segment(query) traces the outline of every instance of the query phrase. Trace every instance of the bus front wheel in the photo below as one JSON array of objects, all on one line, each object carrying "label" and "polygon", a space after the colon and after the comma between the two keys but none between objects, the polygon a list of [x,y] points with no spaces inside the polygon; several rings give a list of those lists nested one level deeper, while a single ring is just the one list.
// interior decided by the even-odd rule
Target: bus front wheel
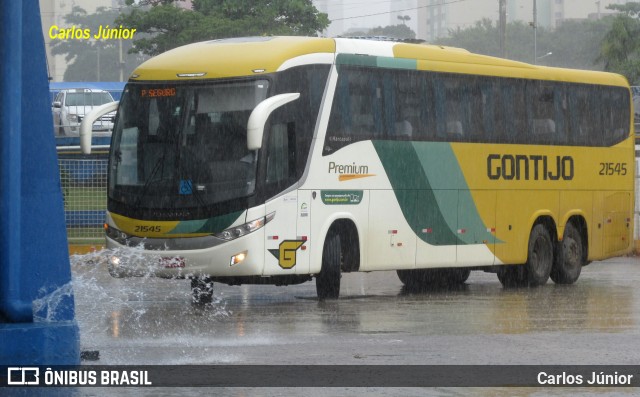
[{"label": "bus front wheel", "polygon": [[581,234],[575,226],[571,223],[566,224],[562,242],[560,244],[558,254],[554,262],[550,277],[557,284],[572,284],[580,277],[581,269],[585,262],[584,247]]},{"label": "bus front wheel", "polygon": [[341,275],[341,243],[339,234],[335,233],[329,235],[326,240],[323,249],[321,271],[316,277],[316,287],[319,300],[331,299],[337,299],[339,295]]},{"label": "bus front wheel", "polygon": [[214,283],[210,278],[206,277],[195,277],[191,279],[192,303],[196,305],[201,305],[210,304],[213,300]]}]

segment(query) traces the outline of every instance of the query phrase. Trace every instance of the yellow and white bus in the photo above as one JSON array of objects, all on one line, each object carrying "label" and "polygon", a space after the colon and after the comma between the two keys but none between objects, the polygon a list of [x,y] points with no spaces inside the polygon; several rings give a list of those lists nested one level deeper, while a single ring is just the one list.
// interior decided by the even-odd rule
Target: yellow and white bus
[{"label": "yellow and white bus", "polygon": [[108,264],[113,276],[152,275],[169,278],[190,278],[195,301],[210,301],[213,282],[232,284],[254,283],[284,285],[316,279],[318,298],[338,298],[342,272],[396,270],[401,281],[410,288],[443,283],[464,283],[472,270],[495,271],[503,285],[534,286],[546,283],[549,277],[556,283],[574,283],[588,262],[627,253],[631,249],[634,173],[634,140],[630,89],[624,77],[608,73],[550,68],[473,54],[461,49],[427,45],[334,38],[262,37],[210,41],[183,46],[148,60],[132,73],[119,106],[110,150],[106,236],[108,248],[135,248],[135,256],[116,249]]}]

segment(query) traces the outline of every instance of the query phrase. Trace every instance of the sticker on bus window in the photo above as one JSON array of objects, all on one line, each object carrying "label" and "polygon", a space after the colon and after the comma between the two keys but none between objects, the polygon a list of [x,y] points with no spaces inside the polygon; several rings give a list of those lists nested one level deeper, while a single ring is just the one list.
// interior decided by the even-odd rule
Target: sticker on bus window
[{"label": "sticker on bus window", "polygon": [[181,195],[191,195],[193,191],[192,182],[191,180],[180,180],[179,193]]}]

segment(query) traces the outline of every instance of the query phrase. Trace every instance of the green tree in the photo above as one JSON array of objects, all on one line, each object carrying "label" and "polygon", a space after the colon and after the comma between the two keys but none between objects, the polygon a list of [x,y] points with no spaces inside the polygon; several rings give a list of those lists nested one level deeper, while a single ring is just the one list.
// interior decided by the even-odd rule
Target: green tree
[{"label": "green tree", "polygon": [[356,31],[350,31],[342,36],[340,37],[348,37],[371,36],[383,36],[401,40],[410,40],[415,39],[416,35],[414,31],[406,25],[402,24],[396,25],[391,25],[383,27],[381,26],[369,29],[362,30]]},{"label": "green tree", "polygon": [[606,34],[604,38],[601,42],[601,48],[599,60],[603,61],[606,70],[618,73],[625,75],[631,84],[636,85],[640,84],[640,3],[634,2],[621,5],[613,4],[606,7],[620,12],[614,19],[611,28]]},{"label": "green tree", "polygon": [[604,63],[599,58],[600,47],[599,44],[610,28],[613,22],[612,17],[606,17],[600,20],[565,21],[558,27],[554,30],[546,32],[542,37],[538,47],[541,50],[539,56],[551,51],[553,55],[540,60],[540,63],[558,67],[598,70],[604,70]]},{"label": "green tree", "polygon": [[[534,32],[530,25],[518,21],[507,24],[506,38],[506,57],[515,60],[552,66],[582,69],[603,70],[605,64],[598,59],[599,49],[599,44],[612,24],[612,18],[604,18],[599,21],[588,20],[578,21],[566,21],[555,29],[546,29],[541,27],[537,28],[537,59],[534,61]],[[485,19],[477,22],[474,26],[464,29],[451,30],[448,37],[436,40],[437,44],[464,48],[472,52],[492,56],[500,56],[498,27],[490,20]]]},{"label": "green tree", "polygon": [[[54,39],[51,44],[52,54],[65,56],[68,66],[63,77],[64,81],[118,81],[120,77],[120,52],[122,49],[123,59],[123,75],[125,79],[144,58],[137,54],[127,54],[132,46],[131,40],[102,40]],[[72,8],[72,12],[64,17],[67,26],[75,26],[79,29],[88,29],[92,32],[97,32],[99,26],[114,26],[114,21],[119,14],[117,10],[109,10],[103,7],[97,9],[96,13],[90,14],[80,7],[76,6]]]},{"label": "green tree", "polygon": [[193,42],[233,37],[272,35],[315,35],[330,25],[327,15],[318,11],[309,0],[193,0],[193,10],[187,10],[175,6],[175,1],[165,0],[150,1],[150,7],[137,7],[127,14],[123,14],[116,20],[117,24],[137,29],[138,33],[147,34],[134,38],[132,52],[139,52],[149,55],[156,55],[173,48]]},{"label": "green tree", "polygon": [[414,31],[410,28],[404,24],[399,24],[397,25],[391,25],[383,27],[377,27],[370,30],[368,34],[374,36],[384,36],[393,38],[398,39],[415,39],[416,35]]}]

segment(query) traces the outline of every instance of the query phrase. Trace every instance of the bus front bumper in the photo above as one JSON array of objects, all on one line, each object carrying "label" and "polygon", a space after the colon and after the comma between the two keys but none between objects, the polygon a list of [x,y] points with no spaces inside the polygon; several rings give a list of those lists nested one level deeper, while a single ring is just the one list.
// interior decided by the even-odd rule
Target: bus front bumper
[{"label": "bus front bumper", "polygon": [[108,259],[108,271],[114,277],[144,277],[153,276],[165,278],[217,277],[262,276],[264,265],[264,230],[258,230],[254,232],[231,241],[226,241],[212,247],[197,249],[166,250],[160,249],[145,249],[144,243],[137,246],[127,246],[107,237],[106,244],[109,250]]}]

